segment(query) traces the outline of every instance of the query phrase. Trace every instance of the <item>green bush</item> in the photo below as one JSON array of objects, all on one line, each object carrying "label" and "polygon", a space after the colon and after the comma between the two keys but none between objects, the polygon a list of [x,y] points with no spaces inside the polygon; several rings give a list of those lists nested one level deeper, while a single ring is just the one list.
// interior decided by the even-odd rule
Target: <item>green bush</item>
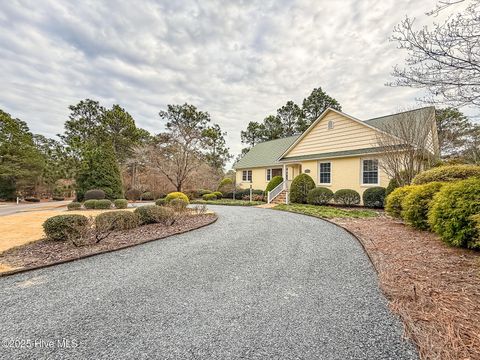
[{"label": "green bush", "polygon": [[86,209],[96,209],[98,200],[95,200],[91,199],[93,200],[88,200],[83,203],[83,205],[85,208]]},{"label": "green bush", "polygon": [[359,193],[354,190],[350,189],[339,189],[341,190],[337,190],[334,194],[334,201],[338,204],[347,206],[358,205],[360,202],[360,197]]},{"label": "green bush", "polygon": [[118,209],[126,209],[128,206],[128,201],[125,199],[118,199],[114,200],[114,207]]},{"label": "green bush", "polygon": [[85,200],[89,200],[93,199],[96,200],[100,200],[105,199],[106,196],[104,191],[100,189],[92,189],[94,190],[89,190],[85,193],[84,198]]},{"label": "green bush", "polygon": [[160,206],[165,206],[167,203],[166,198],[159,198],[161,199],[157,199],[155,202],[155,205]]},{"label": "green bush", "polygon": [[385,210],[387,214],[393,217],[400,218],[402,211],[402,203],[405,197],[412,191],[414,187],[412,184],[408,186],[400,187],[396,189],[391,193],[387,197],[385,203]]},{"label": "green bush", "polygon": [[433,182],[422,185],[413,185],[411,189],[403,200],[401,205],[402,209],[401,216],[405,222],[415,228],[423,230],[429,229],[428,218],[428,212],[433,198],[436,193],[438,193],[444,184],[439,182]]},{"label": "green bush", "polygon": [[40,202],[40,199],[39,198],[31,197],[26,197],[23,199],[27,202]]},{"label": "green bush", "polygon": [[181,212],[185,211],[188,205],[189,204],[182,199],[178,198],[176,199],[172,199],[168,205],[177,212]]},{"label": "green bush", "polygon": [[205,194],[202,196],[203,200],[209,201],[216,200],[217,200],[217,196],[215,194],[211,193],[212,194]]},{"label": "green bush", "polygon": [[107,199],[102,199],[104,200],[96,200],[95,209],[109,209],[112,207],[112,203],[111,201]]},{"label": "green bush", "polygon": [[412,184],[418,185],[436,181],[437,182],[449,182],[461,180],[466,179],[472,177],[480,177],[480,166],[468,165],[446,165],[430,169],[419,174],[413,179]]},{"label": "green bush", "polygon": [[282,176],[274,176],[269,182],[265,190],[265,193],[267,193],[270,191],[271,191],[284,181]]},{"label": "green bush", "polygon": [[367,207],[378,208],[383,208],[385,199],[386,189],[383,187],[381,187],[377,186],[379,187],[374,187],[368,188],[363,192],[362,197],[363,201],[363,205]]},{"label": "green bush", "polygon": [[153,205],[142,206],[137,208],[134,212],[138,215],[140,224],[146,224],[161,223],[167,225],[172,225],[175,220],[175,213],[173,209],[169,207]]},{"label": "green bush", "polygon": [[216,191],[212,193],[212,194],[216,195],[217,199],[221,199],[223,196],[222,192]]},{"label": "green bush", "polygon": [[75,215],[59,215],[52,217],[48,218],[43,224],[43,228],[47,238],[51,240],[59,241],[70,240],[74,240],[80,238],[89,227],[89,221],[87,217],[82,215]]},{"label": "green bush", "polygon": [[151,192],[145,192],[141,194],[141,200],[152,201],[155,199],[154,194]]},{"label": "green bush", "polygon": [[290,201],[293,203],[306,203],[307,201],[308,192],[316,187],[314,180],[307,174],[300,174],[294,178],[290,187]]},{"label": "green bush", "polygon": [[189,199],[188,198],[184,193],[180,192],[170,192],[166,197],[166,201],[168,204],[171,200],[176,199],[178,198],[183,200],[188,203],[189,203]]},{"label": "green bush", "polygon": [[95,218],[95,225],[97,230],[102,231],[125,230],[132,229],[138,227],[140,222],[138,215],[133,212],[127,211],[113,211],[100,214]]},{"label": "green bush", "polygon": [[196,197],[200,198],[204,196],[203,195],[212,193],[212,191],[211,190],[203,189],[198,189],[196,192]]},{"label": "green bush", "polygon": [[3,199],[8,201],[15,200],[17,195],[16,192],[16,182],[14,178],[5,176],[0,176],[0,199]]},{"label": "green bush", "polygon": [[72,202],[68,204],[67,207],[68,210],[77,210],[81,209],[82,206],[81,203],[77,202]]},{"label": "green bush", "polygon": [[234,183],[232,179],[228,178],[223,178],[225,179],[222,179],[218,186],[217,190],[222,192],[223,193],[227,193],[232,191],[234,187]]},{"label": "green bush", "polygon": [[52,199],[54,201],[64,201],[65,199],[64,197],[60,196],[53,196]]},{"label": "green bush", "polygon": [[317,205],[324,205],[331,201],[334,195],[334,193],[329,189],[325,187],[316,187],[308,192],[307,198],[307,202],[308,204]]},{"label": "green bush", "polygon": [[469,179],[445,185],[433,198],[428,216],[428,221],[432,230],[436,232],[443,240],[452,245],[459,247],[465,247],[473,249],[480,249],[480,243],[478,239],[479,234],[474,219],[471,217],[480,213],[480,179],[476,178]]},{"label": "green bush", "polygon": [[400,187],[400,186],[397,180],[396,179],[392,179],[390,180],[385,192],[385,197],[386,197],[396,189]]}]

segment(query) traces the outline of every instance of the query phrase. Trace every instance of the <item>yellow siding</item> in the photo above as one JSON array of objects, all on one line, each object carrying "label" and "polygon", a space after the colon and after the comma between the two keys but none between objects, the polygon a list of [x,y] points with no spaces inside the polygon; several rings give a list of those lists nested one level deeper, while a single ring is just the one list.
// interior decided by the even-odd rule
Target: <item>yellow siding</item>
[{"label": "yellow siding", "polygon": [[[375,147],[377,142],[377,131],[333,111],[330,111],[297,145],[285,156],[286,160],[289,157],[338,151],[353,150],[358,149]],[[334,124],[333,129],[328,129],[328,123],[331,119]]]},{"label": "yellow siding", "polygon": [[[252,188],[258,190],[265,190],[268,183],[266,179],[266,173],[267,167],[263,168],[241,169],[236,171],[236,185],[243,189],[248,189],[250,186],[250,182],[243,182],[242,177],[242,170],[252,170]],[[292,170],[289,166],[289,174],[292,174]],[[282,168],[283,165],[281,165],[273,168]]]}]

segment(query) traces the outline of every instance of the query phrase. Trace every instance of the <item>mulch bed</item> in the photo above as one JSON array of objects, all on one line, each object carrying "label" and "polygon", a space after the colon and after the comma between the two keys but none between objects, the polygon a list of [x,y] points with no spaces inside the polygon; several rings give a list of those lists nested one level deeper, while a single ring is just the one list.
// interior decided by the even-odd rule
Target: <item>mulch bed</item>
[{"label": "mulch bed", "polygon": [[480,252],[449,247],[434,234],[424,231],[417,231],[387,216],[381,216],[376,218],[358,219],[335,219],[334,222],[348,229],[360,239],[378,271],[381,287],[389,301],[392,311],[400,316],[404,323],[406,333],[417,345],[422,359],[458,360],[463,359],[480,359]]},{"label": "mulch bed", "polygon": [[89,239],[80,246],[76,246],[70,242],[62,242],[46,240],[40,240],[21,246],[7,250],[0,254],[0,263],[8,265],[15,268],[27,269],[40,267],[83,257],[98,253],[102,253],[143,243],[196,229],[213,223],[218,217],[214,214],[204,214],[200,215],[180,217],[172,226],[167,226],[160,224],[152,224],[146,225],[130,230],[114,232],[100,242],[96,244],[94,239]]}]

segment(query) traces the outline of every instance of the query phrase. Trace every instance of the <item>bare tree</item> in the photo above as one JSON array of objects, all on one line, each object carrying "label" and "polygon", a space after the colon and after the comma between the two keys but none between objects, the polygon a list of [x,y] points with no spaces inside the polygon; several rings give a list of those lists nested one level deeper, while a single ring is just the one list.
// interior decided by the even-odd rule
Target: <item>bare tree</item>
[{"label": "bare tree", "polygon": [[[434,113],[433,109],[427,119],[418,111],[408,111],[395,115],[395,120],[385,124],[381,127],[384,131],[377,134],[376,141],[376,145],[382,149],[382,156],[379,165],[389,177],[396,180],[401,186],[410,184],[413,178],[421,171],[429,168],[438,160],[438,142],[436,136],[436,131]],[[427,107],[424,111],[428,111]]]}]

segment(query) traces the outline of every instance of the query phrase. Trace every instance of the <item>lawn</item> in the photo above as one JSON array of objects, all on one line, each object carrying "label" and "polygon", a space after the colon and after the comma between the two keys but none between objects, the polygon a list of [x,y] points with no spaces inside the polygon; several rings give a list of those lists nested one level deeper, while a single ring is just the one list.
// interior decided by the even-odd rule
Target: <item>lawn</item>
[{"label": "lawn", "polygon": [[216,205],[239,206],[255,206],[264,204],[264,202],[258,201],[252,201],[252,202],[244,200],[223,199],[220,199],[216,200],[208,200],[210,201],[202,200],[193,200],[189,203],[193,204],[197,204]]},{"label": "lawn", "polygon": [[287,211],[297,213],[323,218],[331,219],[332,218],[369,218],[378,216],[378,212],[373,210],[365,209],[351,208],[353,209],[338,208],[331,206],[323,206],[300,204],[281,204],[274,207],[275,210]]}]

